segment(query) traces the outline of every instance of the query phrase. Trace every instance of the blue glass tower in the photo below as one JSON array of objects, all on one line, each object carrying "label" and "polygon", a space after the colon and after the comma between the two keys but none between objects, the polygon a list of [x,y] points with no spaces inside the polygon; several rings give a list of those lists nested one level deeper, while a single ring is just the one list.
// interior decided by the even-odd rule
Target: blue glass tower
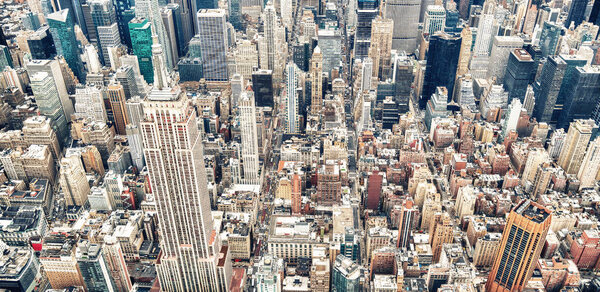
[{"label": "blue glass tower", "polygon": [[129,27],[132,44],[133,53],[137,56],[140,72],[144,78],[148,83],[153,83],[154,79],[154,76],[152,60],[152,37],[151,24],[145,18],[135,18],[129,23]]},{"label": "blue glass tower", "polygon": [[129,34],[129,30],[128,25],[129,21],[134,18],[135,13],[130,9],[134,5],[133,0],[113,0],[113,4],[119,30],[120,37],[123,42],[127,47],[131,48],[131,40]]},{"label": "blue glass tower", "polygon": [[62,55],[73,72],[80,82],[85,82],[85,75],[79,51],[79,43],[76,38],[74,30],[74,24],[72,16],[68,9],[64,9],[46,16],[47,20],[53,40],[54,40],[56,49],[58,55]]}]

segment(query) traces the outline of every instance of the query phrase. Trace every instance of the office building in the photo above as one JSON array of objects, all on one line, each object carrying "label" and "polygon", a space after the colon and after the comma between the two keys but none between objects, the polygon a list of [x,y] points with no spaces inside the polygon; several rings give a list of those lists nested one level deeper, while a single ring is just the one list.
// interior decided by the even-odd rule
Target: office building
[{"label": "office building", "polygon": [[151,47],[152,43],[152,35],[151,24],[147,19],[141,18],[135,18],[129,22],[129,28],[132,45],[133,54],[137,56],[139,69],[140,73],[149,84],[154,82]]},{"label": "office building", "polygon": [[368,56],[372,59],[373,65],[372,76],[384,79],[384,77],[389,75],[393,38],[394,20],[378,17],[372,21],[371,42]]},{"label": "office building", "polygon": [[578,26],[584,21],[585,21],[586,9],[588,5],[588,1],[582,0],[572,0],[570,6],[568,16],[564,24],[568,29],[572,24],[574,28]]},{"label": "office building", "polygon": [[363,276],[364,271],[363,267],[357,264],[350,259],[342,255],[338,255],[333,263],[333,267],[331,279],[331,287],[335,287],[335,290],[341,292],[360,291],[360,281],[363,280],[364,274]]},{"label": "office building", "polygon": [[125,99],[126,101],[125,93],[121,84],[112,84],[107,87],[106,91],[110,104],[112,111],[112,115],[116,132],[119,135],[125,135],[126,133],[125,127],[129,122],[125,105]]},{"label": "office building", "polygon": [[77,245],[75,256],[77,260],[77,265],[83,278],[87,291],[99,292],[102,291],[115,291],[116,288],[113,282],[113,279],[108,271],[106,262],[104,256],[102,246],[96,243],[91,243],[86,240],[82,240]]},{"label": "office building", "polygon": [[[123,248],[120,246],[127,246],[127,244],[122,244],[116,236],[125,235],[127,232],[116,232],[111,236],[104,236],[104,244],[102,248],[102,254],[106,263],[107,269],[114,284],[115,290],[121,292],[130,291],[132,288],[132,284],[124,256]],[[134,228],[128,228],[125,230],[129,230],[133,231]],[[126,225],[127,228],[132,225]],[[126,229],[124,228],[120,230]]]},{"label": "office building", "polygon": [[[310,113],[317,116],[323,107],[323,57],[320,49],[318,46],[314,49],[311,61],[311,72],[310,70],[311,78],[311,108]],[[370,81],[370,75],[368,76],[363,76],[363,79],[367,77]]]},{"label": "office building", "polygon": [[450,217],[447,213],[436,213],[432,219],[429,225],[429,233],[432,237],[431,242],[431,246],[433,253],[433,262],[436,263],[439,261],[442,252],[442,248],[444,244],[451,243],[453,242],[453,224]]},{"label": "office building", "polygon": [[509,101],[515,98],[519,98],[521,102],[524,102],[525,96],[530,80],[530,73],[533,69],[535,63],[530,54],[525,49],[514,49],[510,54],[507,62],[506,71],[504,75],[504,87],[508,94]]},{"label": "office building", "polygon": [[73,72],[80,82],[85,82],[85,78],[82,61],[81,61],[78,44],[75,34],[74,27],[74,22],[72,16],[68,9],[63,9],[65,10],[58,11],[48,15],[46,17],[55,46],[58,55],[62,55]]},{"label": "office building", "polygon": [[90,191],[90,188],[82,162],[81,157],[77,155],[74,155],[60,159],[60,176],[59,178],[60,186],[64,194],[65,201],[67,206],[84,206],[88,205],[88,195]]},{"label": "office building", "polygon": [[[461,42],[462,40],[460,36],[445,34],[447,33],[436,33],[430,37],[429,49],[427,55],[427,62],[421,99],[419,101],[420,108],[425,108],[427,102],[438,86],[446,87],[446,89],[453,89],[454,85],[460,52]],[[448,100],[453,99],[450,93]]]},{"label": "office building", "polygon": [[[368,51],[370,46],[371,40],[372,21],[374,20],[378,13],[378,1],[372,0],[358,0],[356,10],[356,29],[354,37],[354,59],[363,59],[368,56]],[[337,23],[332,25],[330,30],[336,31],[338,27]],[[321,35],[321,31],[319,31],[319,38]],[[319,43],[321,46],[321,41]]]},{"label": "office building", "polygon": [[229,81],[226,56],[227,57],[228,43],[226,15],[223,10],[215,9],[211,10],[200,10],[197,15],[198,19],[198,34],[202,53],[203,71],[203,77],[208,81]]},{"label": "office building", "polygon": [[570,123],[569,129],[557,162],[564,170],[567,174],[574,174],[578,173],[584,157],[589,142],[592,136],[597,130],[597,126],[593,120],[576,120]]},{"label": "office building", "polygon": [[527,284],[535,268],[544,245],[544,240],[549,230],[552,216],[551,211],[541,205],[527,199],[522,201],[510,212],[506,226],[502,235],[500,246],[486,285],[486,291],[494,292],[499,291],[513,291],[522,290]]},{"label": "office building", "polygon": [[10,247],[3,242],[2,241],[0,248],[2,252],[0,258],[1,267],[0,271],[0,286],[9,291],[30,291],[35,290],[37,281],[40,281],[42,276],[39,261],[30,247]]},{"label": "office building", "polygon": [[535,105],[531,116],[536,118],[538,122],[550,122],[554,111],[567,65],[567,64],[563,59],[558,56],[550,56],[547,60],[543,67],[540,77],[534,86],[535,96]]},{"label": "office building", "polygon": [[53,79],[48,73],[44,72],[35,73],[30,79],[31,81],[31,87],[35,97],[38,108],[41,114],[47,117],[51,120],[52,128],[56,132],[61,143],[67,139],[69,134],[68,127],[68,123],[65,112],[63,109],[59,95]]},{"label": "office building", "polygon": [[42,26],[33,33],[27,37],[27,42],[32,59],[53,59],[56,55],[56,50],[53,39],[48,26]]},{"label": "office building", "polygon": [[421,7],[421,1],[413,0],[392,0],[386,2],[385,18],[393,20],[393,30],[392,48],[399,51],[404,51],[408,53],[414,52],[417,46],[417,42],[419,19],[419,15]]},{"label": "office building", "polygon": [[542,53],[541,57],[546,57],[551,56],[556,54],[557,48],[562,32],[563,28],[562,24],[551,22],[546,21],[543,25],[542,31],[540,36],[539,45]]},{"label": "office building", "polygon": [[580,189],[589,188],[594,187],[596,183],[597,179],[598,170],[600,167],[600,139],[597,139],[591,142],[590,142],[580,168],[577,174],[577,178],[579,179],[580,183]]},{"label": "office building", "polygon": [[[341,36],[339,30],[335,28],[329,28],[325,29],[320,29],[318,32],[318,43],[320,48],[323,55],[323,72],[330,74],[333,69],[338,69],[341,67],[342,55],[342,47]],[[367,46],[364,54],[365,58],[368,54],[368,48]],[[369,36],[371,27],[369,25]]]},{"label": "office building", "polygon": [[258,140],[256,118],[256,110],[253,93],[246,91],[241,93],[239,104],[239,113],[242,143],[242,155],[241,155],[243,166],[243,182],[250,184],[260,184],[259,164],[258,145]]},{"label": "office building", "polygon": [[424,24],[423,33],[426,34],[432,35],[443,30],[445,26],[446,18],[446,11],[444,7],[439,5],[428,5],[424,18]]},{"label": "office building", "polygon": [[596,66],[578,66],[579,64],[573,66],[567,66],[559,94],[558,100],[563,103],[562,110],[558,116],[557,127],[566,128],[569,123],[577,119],[587,119],[593,116],[594,110],[598,104],[597,96],[600,91],[600,69]]},{"label": "office building", "polygon": [[75,100],[75,118],[86,118],[92,121],[103,122],[107,121],[107,113],[104,104],[103,92],[98,87],[94,86],[87,86],[79,85],[76,87]]},{"label": "office building", "polygon": [[524,42],[522,38],[515,36],[498,36],[494,37],[489,61],[489,65],[487,73],[487,79],[494,78],[497,84],[500,84],[504,82],[504,75],[507,69],[507,65],[510,54],[516,49],[521,49]]},{"label": "office building", "polygon": [[410,242],[414,219],[418,212],[417,208],[414,206],[414,202],[411,200],[407,200],[402,204],[399,222],[398,232],[397,247],[402,248],[408,248]]},{"label": "office building", "polygon": [[[196,290],[227,291],[231,275],[231,264],[227,246],[221,247],[219,240],[211,240],[210,235],[214,232],[213,221],[211,215],[205,168],[190,166],[202,164],[203,158],[203,149],[198,135],[195,110],[191,106],[187,97],[177,85],[170,84],[160,43],[155,43],[152,47],[155,82],[152,90],[143,103],[144,118],[141,123],[142,136],[150,181],[156,203],[162,249],[160,261],[156,266],[161,289],[181,291]],[[170,139],[161,139],[176,132],[187,142],[182,144]],[[175,155],[170,149],[175,149],[183,155]],[[180,214],[184,215],[173,219],[172,214]],[[193,272],[184,274],[184,267]],[[171,204],[175,201],[188,203],[184,204]]]},{"label": "office building", "polygon": [[178,19],[176,16],[181,16],[178,12],[171,9],[165,6],[160,9],[161,18],[164,25],[166,34],[168,38],[171,53],[171,57],[175,64],[179,59],[180,55],[179,54],[180,49],[179,48],[179,40],[178,42],[179,34],[178,27],[176,23]]},{"label": "office building", "polygon": [[142,95],[142,90],[139,89],[136,80],[136,73],[133,66],[127,65],[123,65],[116,70],[115,74],[115,78],[118,82],[123,88],[126,100],[132,99],[134,96],[138,96]]},{"label": "office building", "polygon": [[284,119],[285,129],[286,133],[299,133],[300,129],[299,125],[298,102],[298,93],[299,73],[300,75],[299,69],[293,62],[289,62],[286,67],[286,95],[284,100],[285,106],[285,121]]}]

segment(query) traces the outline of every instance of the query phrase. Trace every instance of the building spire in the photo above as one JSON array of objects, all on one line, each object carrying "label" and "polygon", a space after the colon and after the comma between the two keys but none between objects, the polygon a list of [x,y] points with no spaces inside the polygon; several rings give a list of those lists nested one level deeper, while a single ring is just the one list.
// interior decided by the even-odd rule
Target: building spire
[{"label": "building spire", "polygon": [[152,36],[153,41],[152,50],[152,59],[154,70],[154,88],[161,90],[170,87],[170,80],[165,64],[164,56],[162,46],[160,43],[156,34]]}]

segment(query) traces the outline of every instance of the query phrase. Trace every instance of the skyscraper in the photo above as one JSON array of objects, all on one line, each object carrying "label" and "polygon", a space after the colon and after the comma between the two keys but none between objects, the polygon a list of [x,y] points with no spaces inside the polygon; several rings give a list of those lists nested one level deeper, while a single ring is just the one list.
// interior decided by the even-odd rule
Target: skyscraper
[{"label": "skyscraper", "polygon": [[554,112],[556,103],[567,65],[563,59],[557,56],[550,56],[547,60],[543,67],[541,74],[538,80],[534,85],[535,95],[535,104],[532,116],[536,118],[538,122],[547,122],[551,121],[553,112]]},{"label": "skyscraper", "polygon": [[600,92],[600,69],[595,66],[585,66],[581,67],[575,67],[569,72],[571,77],[568,81],[564,79],[559,97],[564,91],[564,103],[562,111],[558,118],[558,122],[557,127],[566,127],[572,121],[578,119],[586,119],[592,117],[595,109],[598,104],[598,92]]},{"label": "skyscraper", "polygon": [[593,120],[576,120],[571,123],[564,142],[557,162],[564,170],[567,174],[574,174],[578,173],[584,157],[587,146],[594,132],[598,131],[597,126]]},{"label": "skyscraper", "polygon": [[[320,112],[322,108],[323,98],[323,69],[322,65],[323,59],[320,48],[318,46],[314,49],[311,61],[311,93],[311,114],[316,115]],[[364,78],[371,78],[371,76],[363,77]]]},{"label": "skyscraper", "polygon": [[65,9],[48,15],[46,17],[55,45],[56,49],[58,55],[62,55],[73,72],[80,82],[85,82],[85,76],[79,51],[78,42],[76,39],[74,28],[74,23],[71,14],[68,9]]},{"label": "skyscraper", "polygon": [[106,26],[97,26],[98,38],[98,42],[101,49],[101,53],[103,62],[105,66],[110,66],[111,62],[110,61],[110,54],[109,50],[112,48],[117,48],[122,46],[118,28],[118,24],[114,23]]},{"label": "skyscraper", "polygon": [[[358,0],[357,10],[356,11],[357,21],[356,30],[354,38],[354,57],[357,59],[363,59],[368,56],[368,51],[370,46],[371,38],[372,22],[378,14],[378,1],[374,0]],[[321,31],[319,31],[319,36],[321,35]],[[337,30],[337,27],[333,28]]]},{"label": "skyscraper", "polygon": [[152,36],[156,35],[159,41],[163,48],[164,58],[166,62],[167,70],[170,71],[173,67],[177,60],[173,60],[173,55],[171,52],[171,47],[160,12],[158,0],[135,0],[135,16],[138,18],[144,18],[148,20],[152,27]]},{"label": "skyscraper", "polygon": [[[422,97],[419,102],[419,107],[424,108],[431,96],[435,91],[437,86],[443,86],[451,90],[453,89],[456,75],[462,40],[460,36],[443,33],[436,33],[430,37],[430,42],[427,57],[427,62],[424,81]],[[448,100],[452,100],[452,94],[448,94]]]},{"label": "skyscraper", "polygon": [[31,55],[31,59],[53,59],[56,55],[56,50],[53,39],[48,26],[43,26],[38,29],[32,34],[28,36],[27,41]]},{"label": "skyscraper", "polygon": [[108,271],[106,262],[104,256],[102,246],[96,243],[92,243],[86,240],[82,240],[77,244],[76,255],[77,263],[87,289],[87,291],[95,292],[106,291],[115,291],[116,288],[112,278]]},{"label": "skyscraper", "polygon": [[527,87],[530,81],[530,73],[534,66],[534,61],[530,54],[524,49],[515,49],[510,54],[508,60],[504,77],[504,87],[509,96],[509,101],[515,98],[519,98],[522,103],[525,98],[525,94],[527,90]]},{"label": "skyscraper", "polygon": [[268,70],[260,69],[252,73],[252,86],[254,91],[255,97],[256,106],[264,107],[267,106],[273,107],[274,103],[273,78],[272,71]]},{"label": "skyscraper", "polygon": [[116,291],[123,292],[130,291],[132,287],[131,279],[129,274],[120,243],[116,237],[108,235],[104,237],[104,244],[102,248],[102,254],[106,262],[106,266],[115,286]]},{"label": "skyscraper", "polygon": [[424,24],[423,33],[428,33],[426,34],[432,35],[437,32],[443,31],[445,26],[446,18],[446,11],[444,7],[439,5],[431,5],[427,7],[427,9],[424,17]]},{"label": "skyscraper", "polygon": [[379,77],[384,79],[388,76],[390,68],[391,52],[393,45],[393,37],[394,21],[391,19],[387,19],[378,17],[372,21],[371,42],[371,46],[369,49],[369,56],[373,62],[373,77]]},{"label": "skyscraper", "polygon": [[198,35],[201,41],[201,46],[203,66],[203,76],[208,81],[228,81],[227,58],[228,42],[226,20],[226,16],[225,11],[218,9],[211,9],[209,10],[202,10],[198,11]]},{"label": "skyscraper", "polygon": [[265,7],[263,16],[264,22],[264,36],[266,41],[267,57],[266,63],[267,67],[261,66],[261,68],[273,71],[275,66],[275,56],[276,52],[275,43],[275,31],[277,23],[277,16],[273,4],[269,1]]},{"label": "skyscraper", "polygon": [[171,53],[171,57],[175,64],[179,59],[178,36],[175,15],[179,16],[180,15],[167,7],[162,7],[160,13],[161,11],[161,16],[165,29],[166,34],[168,38]]},{"label": "skyscraper", "polygon": [[61,143],[65,141],[69,135],[67,121],[65,113],[61,105],[61,101],[53,79],[47,72],[38,72],[30,77],[31,87],[37,103],[40,113],[50,119],[52,127],[56,133]]},{"label": "skyscraper", "polygon": [[241,93],[239,104],[239,111],[242,145],[243,180],[245,183],[252,184],[260,184],[259,166],[258,145],[258,140],[256,120],[256,111],[253,93],[246,91]]},{"label": "skyscraper", "polygon": [[486,291],[491,292],[520,291],[525,287],[535,268],[541,252],[544,246],[544,241],[549,230],[552,216],[551,211],[543,206],[529,200],[523,200],[510,212],[506,226],[502,235],[500,246],[486,284]]},{"label": "skyscraper", "polygon": [[585,19],[586,8],[588,4],[588,1],[584,0],[573,0],[569,9],[569,11],[567,19],[564,24],[568,29],[571,25],[572,23],[574,27],[575,27],[579,26]]},{"label": "skyscraper", "polygon": [[119,29],[120,37],[123,42],[127,47],[131,48],[131,40],[129,35],[129,31],[128,22],[130,21],[131,13],[129,13],[131,8],[134,4],[134,0],[114,0],[113,2],[114,6],[115,14],[117,22]]},{"label": "skyscraper", "polygon": [[580,182],[580,189],[594,187],[596,183],[597,179],[598,170],[600,169],[600,139],[596,139],[590,143],[588,147],[581,166],[578,172],[577,177]]},{"label": "skyscraper", "polygon": [[60,177],[59,179],[60,185],[64,194],[65,202],[67,206],[88,206],[88,196],[90,189],[84,168],[82,163],[81,156],[77,155],[72,155],[67,157],[62,158],[60,162]]},{"label": "skyscraper", "polygon": [[401,51],[405,51],[408,53],[413,53],[417,46],[417,40],[419,19],[419,15],[421,6],[421,1],[417,0],[392,0],[386,1],[385,18],[394,20],[393,31],[392,48]]},{"label": "skyscraper", "polygon": [[409,244],[411,231],[412,231],[414,219],[417,213],[417,209],[414,208],[414,202],[411,200],[407,200],[402,204],[399,222],[399,227],[397,243],[397,247],[402,248],[407,248]]},{"label": "skyscraper", "polygon": [[504,82],[504,75],[506,71],[508,59],[509,59],[510,53],[516,49],[521,49],[524,42],[522,38],[515,36],[496,36],[493,40],[492,48],[489,61],[489,66],[487,72],[487,79],[495,78],[498,85]]},{"label": "skyscraper", "polygon": [[554,22],[550,22],[546,21],[543,25],[542,31],[540,36],[539,45],[541,49],[542,57],[547,57],[553,55],[555,55],[560,37],[562,33],[563,28],[562,24],[558,24]]},{"label": "skyscraper", "polygon": [[289,62],[286,67],[286,85],[285,108],[285,129],[286,133],[298,133],[300,129],[299,128],[298,103],[298,94],[297,92],[299,76],[298,78],[299,68],[293,62]]},{"label": "skyscraper", "polygon": [[108,51],[108,47],[112,47],[120,45],[121,41],[114,7],[111,1],[107,0],[91,0],[86,3],[90,6],[90,13],[96,29],[98,44],[100,51],[100,58],[107,67],[110,63]]},{"label": "skyscraper", "polygon": [[133,54],[137,56],[140,72],[146,82],[153,83],[154,79],[152,63],[151,57],[152,57],[151,47],[152,43],[152,31],[150,22],[143,18],[134,18],[129,24],[130,35],[133,49]]},{"label": "skyscraper", "polygon": [[[221,241],[212,238],[215,231],[211,215],[205,168],[204,168],[202,144],[197,126],[196,113],[187,96],[176,84],[172,84],[164,64],[164,55],[158,40],[153,46],[153,55],[155,80],[153,88],[143,103],[144,116],[141,125],[144,148],[150,182],[155,197],[160,236],[161,256],[156,265],[158,277],[161,289],[171,291],[227,291],[231,273],[231,265],[228,248],[220,246]],[[166,139],[167,135],[179,139]]]},{"label": "skyscraper", "polygon": [[113,121],[114,119],[116,133],[119,135],[126,135],[126,125],[130,123],[127,114],[125,104],[125,93],[122,84],[112,84],[107,87],[107,93],[110,103],[113,114]]}]

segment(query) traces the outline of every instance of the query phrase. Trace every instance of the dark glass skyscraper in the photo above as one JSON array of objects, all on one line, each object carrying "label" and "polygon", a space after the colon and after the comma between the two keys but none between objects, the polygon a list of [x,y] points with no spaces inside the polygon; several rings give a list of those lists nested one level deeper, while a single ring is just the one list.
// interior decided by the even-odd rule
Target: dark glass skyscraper
[{"label": "dark glass skyscraper", "polygon": [[569,88],[571,84],[577,80],[574,80],[575,74],[577,67],[584,66],[586,65],[587,61],[586,59],[580,56],[574,55],[560,55],[561,59],[567,64],[561,85],[560,90],[558,94],[554,112],[553,113],[551,121],[556,122],[562,114],[564,108],[564,104],[568,102],[568,98],[572,96]]},{"label": "dark glass skyscraper", "polygon": [[80,57],[79,48],[79,43],[76,38],[74,28],[74,24],[72,16],[68,9],[64,9],[46,16],[47,20],[53,40],[54,40],[56,49],[58,55],[62,55],[73,72],[80,82],[85,82],[85,76],[83,68],[83,64]]},{"label": "dark glass skyscraper", "polygon": [[538,122],[550,122],[553,114],[567,64],[563,59],[557,56],[552,56],[547,59],[539,79],[534,85],[535,99],[535,105],[533,111],[532,116],[536,118]]},{"label": "dark glass skyscraper", "polygon": [[562,112],[559,116],[557,127],[565,128],[569,126],[569,123],[577,119],[588,119],[592,117],[594,110],[599,103],[600,99],[600,71],[597,67],[587,66],[582,67],[575,67],[571,73],[572,75],[569,82],[564,82],[561,91],[566,91],[565,101]]},{"label": "dark glass skyscraper", "polygon": [[358,0],[358,7],[356,11],[357,20],[355,37],[354,52],[355,58],[359,59],[363,59],[367,57],[371,41],[371,34],[372,20],[376,17],[378,13],[377,4],[377,0]]},{"label": "dark glass skyscraper", "polygon": [[[419,102],[420,108],[424,108],[427,102],[438,86],[443,86],[450,91],[453,90],[462,40],[462,38],[458,35],[443,33],[436,33],[430,37],[429,48],[427,56],[427,62],[423,88],[422,92],[422,96]],[[448,100],[453,99],[449,93]]]},{"label": "dark glass skyscraper", "polygon": [[570,7],[568,16],[566,21],[564,25],[568,28],[570,27],[571,23],[573,23],[575,28],[585,20],[585,14],[586,8],[588,1],[586,0],[573,0]]},{"label": "dark glass skyscraper", "polygon": [[504,87],[508,94],[509,103],[514,98],[519,98],[523,103],[528,84],[530,83],[530,76],[534,66],[534,61],[530,54],[524,49],[516,49],[510,53],[508,60],[507,67],[504,79]]},{"label": "dark glass skyscraper", "polygon": [[129,35],[129,31],[128,24],[131,19],[133,19],[134,13],[127,13],[127,11],[131,11],[131,7],[134,5],[133,0],[112,0],[119,30],[121,40],[127,47],[131,48],[131,40]]},{"label": "dark glass skyscraper", "polygon": [[42,26],[31,35],[28,37],[27,42],[31,53],[32,59],[53,59],[56,55],[56,49],[51,35],[48,26]]},{"label": "dark glass skyscraper", "polygon": [[273,83],[272,70],[258,70],[252,73],[252,87],[254,91],[255,100],[256,106],[261,106],[263,107],[268,106],[273,107],[274,103]]}]

